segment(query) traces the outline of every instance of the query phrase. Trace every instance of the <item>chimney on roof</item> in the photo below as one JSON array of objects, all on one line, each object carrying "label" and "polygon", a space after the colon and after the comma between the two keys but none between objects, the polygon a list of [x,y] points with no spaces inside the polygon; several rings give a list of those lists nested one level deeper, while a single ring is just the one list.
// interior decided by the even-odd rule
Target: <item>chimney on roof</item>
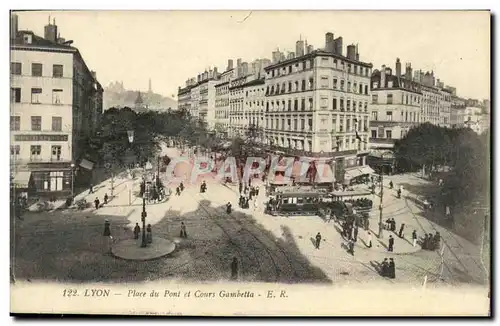
[{"label": "chimney on roof", "polygon": [[11,14],[10,19],[10,39],[15,39],[17,35],[18,31],[18,16],[15,14]]},{"label": "chimney on roof", "polygon": [[218,71],[217,67],[214,67],[213,72],[213,77],[216,79],[218,79],[219,75],[218,77]]},{"label": "chimney on roof", "polygon": [[306,53],[309,54],[313,52],[314,50],[314,49],[313,45],[308,45],[306,49]]},{"label": "chimney on roof", "polygon": [[347,46],[347,58],[352,59],[350,60],[355,60],[356,58],[356,48],[354,44],[352,44]]},{"label": "chimney on roof", "polygon": [[57,43],[57,34],[58,36],[57,26],[55,23],[55,19],[53,20],[53,24],[50,24],[50,15],[49,17],[49,23],[44,28],[44,37],[45,39],[54,43]]},{"label": "chimney on roof", "polygon": [[412,72],[411,63],[406,63],[405,79],[410,80],[411,82],[412,78]]},{"label": "chimney on roof", "polygon": [[329,32],[325,34],[325,51],[327,52],[334,53],[335,50],[334,45],[334,34],[330,32]]},{"label": "chimney on roof", "polygon": [[398,79],[401,78],[401,63],[399,58],[397,58],[396,61],[395,67],[396,71],[396,75]]},{"label": "chimney on roof", "polygon": [[304,41],[300,40],[296,42],[296,56],[298,57],[303,56],[305,51],[304,48]]},{"label": "chimney on roof", "polygon": [[355,53],[356,51],[355,60],[358,61],[359,61],[359,57],[358,44],[356,44],[356,49]]},{"label": "chimney on roof", "polygon": [[343,55],[343,39],[342,37],[338,37],[338,38],[334,40],[334,53],[341,55]]},{"label": "chimney on roof", "polygon": [[380,88],[385,88],[386,86],[386,66],[384,65],[383,64],[380,73]]},{"label": "chimney on roof", "polygon": [[233,69],[233,61],[232,59],[228,59],[228,63],[227,70]]}]

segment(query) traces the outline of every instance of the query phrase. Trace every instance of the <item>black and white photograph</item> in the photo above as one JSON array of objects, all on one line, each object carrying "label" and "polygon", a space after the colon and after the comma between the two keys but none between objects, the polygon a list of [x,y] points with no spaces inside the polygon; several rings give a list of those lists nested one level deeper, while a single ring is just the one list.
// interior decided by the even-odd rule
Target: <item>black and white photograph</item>
[{"label": "black and white photograph", "polygon": [[491,11],[477,11],[277,11],[255,10],[212,11],[10,10],[10,313],[100,314],[218,316],[491,316],[491,150]]}]

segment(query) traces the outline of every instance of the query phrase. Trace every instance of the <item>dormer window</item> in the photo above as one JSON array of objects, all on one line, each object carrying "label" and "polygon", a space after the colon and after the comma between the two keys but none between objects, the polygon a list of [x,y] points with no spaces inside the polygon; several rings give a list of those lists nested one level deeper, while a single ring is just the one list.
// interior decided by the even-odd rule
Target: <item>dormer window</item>
[{"label": "dormer window", "polygon": [[30,34],[24,34],[23,36],[23,40],[25,44],[31,44],[32,42],[32,35]]}]

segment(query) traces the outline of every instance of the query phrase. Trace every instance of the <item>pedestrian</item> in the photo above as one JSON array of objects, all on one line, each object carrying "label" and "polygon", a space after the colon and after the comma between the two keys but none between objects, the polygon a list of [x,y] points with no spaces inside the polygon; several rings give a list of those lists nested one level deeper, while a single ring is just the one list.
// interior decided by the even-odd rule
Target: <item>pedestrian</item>
[{"label": "pedestrian", "polygon": [[356,224],[353,228],[353,236],[352,238],[354,242],[357,242],[358,231],[358,227]]},{"label": "pedestrian", "polygon": [[435,233],[433,241],[434,245],[434,250],[436,250],[440,249],[440,242],[441,238],[440,237],[440,233],[438,232],[436,232],[436,235]]},{"label": "pedestrian", "polygon": [[249,200],[252,200],[253,194],[253,189],[250,189],[249,194]]},{"label": "pedestrian", "polygon": [[434,241],[434,237],[431,232],[430,234],[429,232],[427,240],[428,242],[427,249],[430,250],[434,250],[435,246]]},{"label": "pedestrian", "polygon": [[412,240],[413,247],[416,247],[418,236],[417,238],[417,234],[416,230],[413,230],[412,234],[412,238],[413,242]]},{"label": "pedestrian", "polygon": [[393,279],[397,278],[396,277],[395,272],[395,264],[393,258],[390,258],[389,267],[389,277]]},{"label": "pedestrian", "polygon": [[176,187],[176,195],[179,196],[180,196],[180,187]]},{"label": "pedestrian", "polygon": [[138,239],[139,237],[140,231],[140,227],[138,223],[136,223],[136,224],[133,231],[134,235],[134,239]]},{"label": "pedestrian", "polygon": [[238,261],[236,257],[233,257],[233,259],[231,263],[231,279],[233,280],[237,280],[238,276]]},{"label": "pedestrian", "polygon": [[107,193],[105,193],[104,198],[104,204],[107,204],[108,202],[108,198],[109,198]]},{"label": "pedestrian", "polygon": [[317,250],[318,249],[320,248],[321,237],[322,239],[320,232],[318,232],[316,236],[315,246]]},{"label": "pedestrian", "polygon": [[367,239],[367,247],[370,248],[372,247],[372,237],[371,232],[368,232]]},{"label": "pedestrian", "polygon": [[89,194],[92,194],[93,192],[93,187],[92,182],[89,186]]},{"label": "pedestrian", "polygon": [[226,206],[226,210],[227,214],[231,214],[232,208],[232,206],[230,202],[228,202]]},{"label": "pedestrian", "polygon": [[244,187],[244,194],[246,195],[247,194],[249,189],[247,184],[245,184]]},{"label": "pedestrian", "polygon": [[422,242],[422,249],[427,250],[428,250],[429,244],[428,234],[425,234]]},{"label": "pedestrian", "polygon": [[404,233],[403,235],[405,225],[406,224],[402,223],[400,228],[398,236],[401,238],[405,237],[404,236]]},{"label": "pedestrian", "polygon": [[451,212],[450,208],[447,204],[445,207],[445,218],[448,219],[450,218]]},{"label": "pedestrian", "polygon": [[257,198],[255,198],[254,203],[254,210],[257,210],[258,208],[258,202]]},{"label": "pedestrian", "polygon": [[146,234],[147,232],[146,236],[147,242],[149,244],[153,242],[152,233],[152,229],[151,224],[149,224],[147,225]]},{"label": "pedestrian", "polygon": [[180,237],[183,238],[187,238],[187,233],[185,224],[182,222],[181,221],[181,226]]},{"label": "pedestrian", "polygon": [[381,268],[380,272],[381,276],[386,277],[390,276],[389,275],[389,263],[387,258],[384,258],[383,262],[381,264]]},{"label": "pedestrian", "polygon": [[99,207],[100,203],[100,202],[97,196],[95,200],[94,201],[96,211]]},{"label": "pedestrian", "polygon": [[239,193],[241,194],[243,189],[243,185],[240,181],[239,186]]},{"label": "pedestrian", "polygon": [[181,192],[184,190],[184,185],[182,181],[181,180],[179,187]]},{"label": "pedestrian", "polygon": [[258,196],[259,196],[259,186],[256,186],[255,191],[255,195]]},{"label": "pedestrian", "polygon": [[389,184],[391,190],[392,188],[393,190],[393,186],[394,186],[392,179]]},{"label": "pedestrian", "polygon": [[401,189],[398,189],[397,192],[397,198],[400,199],[401,197]]},{"label": "pedestrian", "polygon": [[106,252],[110,252],[111,251],[111,247],[112,237],[110,229],[110,223],[108,219],[105,219],[103,237],[105,250]]},{"label": "pedestrian", "polygon": [[389,252],[393,252],[394,242],[394,237],[393,239],[392,235],[389,236],[388,245],[388,250]]},{"label": "pedestrian", "polygon": [[347,246],[347,252],[351,254],[353,257],[354,255],[354,243],[353,239],[349,240],[348,239]]},{"label": "pedestrian", "polygon": [[394,218],[392,218],[391,221],[391,231],[394,232],[396,231],[396,222]]}]

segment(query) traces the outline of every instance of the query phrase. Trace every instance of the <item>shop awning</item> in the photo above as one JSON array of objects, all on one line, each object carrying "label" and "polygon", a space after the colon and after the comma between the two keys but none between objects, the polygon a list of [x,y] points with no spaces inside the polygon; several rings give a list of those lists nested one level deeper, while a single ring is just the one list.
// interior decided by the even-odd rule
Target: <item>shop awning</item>
[{"label": "shop awning", "polygon": [[357,177],[363,174],[361,170],[359,168],[355,167],[355,168],[346,169],[345,172],[344,178],[347,180],[349,180]]},{"label": "shop awning", "polygon": [[84,168],[88,170],[92,170],[94,165],[94,163],[88,160],[84,159],[83,158],[79,165]]},{"label": "shop awning", "polygon": [[16,188],[28,188],[29,180],[30,182],[31,172],[29,171],[19,171],[18,173],[17,171],[14,177],[14,181],[13,181]]},{"label": "shop awning", "polygon": [[359,168],[363,175],[364,174],[374,174],[375,172],[370,166],[366,165],[364,166],[362,166]]}]

